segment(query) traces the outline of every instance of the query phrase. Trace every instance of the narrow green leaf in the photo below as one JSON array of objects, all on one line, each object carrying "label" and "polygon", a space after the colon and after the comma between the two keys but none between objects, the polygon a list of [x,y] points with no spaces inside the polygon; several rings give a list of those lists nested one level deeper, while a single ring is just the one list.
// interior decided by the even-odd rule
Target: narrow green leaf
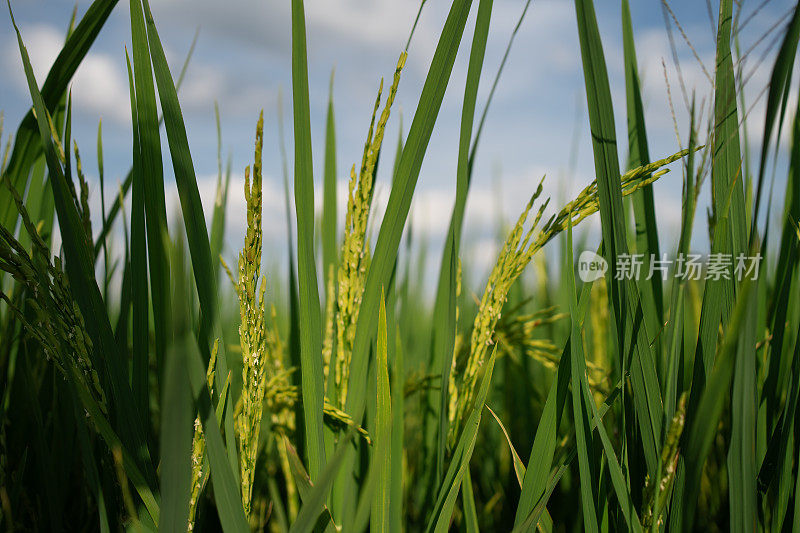
[{"label": "narrow green leaf", "polygon": [[[366,477],[360,485],[358,493],[358,500],[356,506],[354,518],[349,526],[355,531],[366,531],[370,525],[375,499],[376,486],[378,474],[378,470],[377,465],[372,464],[367,467]],[[337,490],[333,486],[332,491]]]},{"label": "narrow green leaf", "polygon": [[[103,155],[102,132],[102,121],[98,122],[97,143],[98,174],[100,185],[101,219],[102,227],[105,227],[107,223],[106,217],[105,196],[104,161]],[[109,264],[109,258],[106,238],[103,241],[104,276],[103,283],[103,294],[107,299],[109,280],[111,273],[111,268]]]},{"label": "narrow green leaf", "polygon": [[462,482],[462,496],[464,519],[467,533],[478,533],[479,531],[477,511],[475,503],[470,469],[466,468],[464,475],[464,478]]},{"label": "narrow green leaf", "polygon": [[[669,320],[667,330],[667,354],[666,375],[664,379],[664,406],[665,420],[672,420],[678,405],[678,399],[685,386],[685,372],[687,351],[691,354],[692,348],[687,347],[686,338],[696,336],[696,331],[690,331],[689,318],[692,312],[690,299],[686,297],[688,289],[686,279],[675,278],[671,291],[670,300]],[[690,118],[688,147],[690,151],[686,160],[681,219],[681,232],[676,256],[687,256],[691,239],[697,200],[695,177],[696,114],[695,101],[693,96],[690,112]],[[685,461],[683,455],[679,455],[675,475],[669,512],[669,526],[679,529],[682,518],[685,481]]]},{"label": "narrow green leaf", "polygon": [[[403,510],[404,488],[404,433],[405,393],[404,389],[405,379],[404,349],[401,339],[401,327],[397,324],[396,329],[391,380],[391,397],[393,419],[392,426],[390,490],[390,526],[392,533],[400,533],[404,517]],[[395,319],[390,319],[390,323],[397,323]]]},{"label": "narrow green leaf", "polygon": [[336,156],[336,136],[333,97],[334,72],[332,70],[330,80],[329,95],[326,122],[325,145],[324,186],[322,214],[323,273],[326,281],[332,265],[335,269],[338,257],[337,236],[337,204],[336,189],[337,179]]},{"label": "narrow green leaf", "polygon": [[630,494],[625,477],[618,461],[610,439],[607,433],[597,408],[592,398],[587,379],[584,374],[581,379],[583,393],[591,409],[606,458],[609,472],[616,497],[621,509],[627,525],[630,531],[641,532],[643,530]]},{"label": "narrow green leaf", "polygon": [[[571,375],[571,368],[569,364],[559,364],[557,374],[550,387],[535,435],[521,489],[520,497],[515,516],[515,529],[521,527],[534,511],[537,504],[544,496],[547,489],[549,469],[553,463],[558,437],[558,431],[567,397]],[[585,283],[582,288],[579,306],[579,321],[582,322],[589,302],[591,283]],[[559,361],[565,362],[570,360],[571,346],[570,337],[567,341]]]},{"label": "narrow green leaf", "polygon": [[[559,364],[557,375],[550,388],[536,432],[523,482],[519,501],[515,517],[515,528],[520,528],[534,510],[537,503],[545,494],[550,466],[552,465],[557,443],[557,434],[561,419],[570,381],[570,366],[566,364]],[[569,341],[562,354],[561,361],[566,361],[565,357],[569,357],[570,346]],[[536,522],[531,523],[535,527]]]},{"label": "narrow green leaf", "polygon": [[140,149],[137,105],[132,72],[129,58],[126,51],[126,57],[130,89],[131,111],[133,134],[133,167],[131,173],[134,178],[132,198],[131,225],[131,249],[132,319],[133,336],[132,343],[132,388],[135,402],[142,416],[149,418],[149,332],[149,310],[145,221],[145,194],[144,177],[141,173],[141,153]]},{"label": "narrow green leaf", "polygon": [[496,348],[490,358],[484,365],[482,369],[483,375],[480,382],[480,387],[472,409],[461,433],[445,477],[440,487],[435,505],[429,519],[426,531],[440,533],[448,531],[457,496],[460,491],[462,481],[469,464],[474,448],[481,419],[482,412],[489,390],[496,357]]},{"label": "narrow green leaf", "polygon": [[[337,306],[338,282],[337,209],[337,192],[336,141],[335,120],[333,100],[334,70],[331,70],[326,121],[324,167],[323,198],[321,228],[322,252],[322,282],[325,293],[325,307],[322,312],[326,328],[329,321],[335,325]],[[323,385],[323,396],[327,398],[337,398],[339,393],[336,389],[336,372],[328,372],[328,378]],[[332,428],[324,426],[325,455],[333,453],[336,435]],[[334,333],[330,339],[330,354],[337,353],[337,339]],[[333,484],[331,502],[337,500],[337,486]],[[287,219],[290,212],[287,200]],[[289,254],[292,262],[293,252]]]},{"label": "narrow green leaf", "polygon": [[[185,128],[175,87],[150,9],[148,0],[143,0],[147,25],[147,31],[154,71],[158,89],[176,182],[180,200],[198,296],[200,301],[201,317],[200,329],[201,349],[204,353],[209,350],[212,343],[211,334],[216,312],[216,281],[213,276],[213,272],[208,233]],[[227,364],[224,350],[221,345],[218,357],[218,370],[222,376],[227,375]]]},{"label": "narrow green leaf", "polygon": [[[639,76],[628,0],[622,0],[622,25],[625,62],[626,96],[628,121],[628,169],[645,165],[650,162]],[[653,185],[649,184],[631,194],[634,209],[636,244],[636,252],[644,255],[642,267],[642,272],[650,272],[652,258],[661,259],[657,229],[655,204],[653,194]],[[663,324],[663,291],[661,278],[656,273],[650,280],[644,279],[639,283],[640,293],[649,332],[658,332]]]},{"label": "narrow green leaf", "polygon": [[[577,455],[574,430],[565,447],[550,472],[546,469],[541,469],[545,477],[545,483],[542,495],[538,499],[528,515],[522,515],[519,524],[514,527],[513,532],[532,531],[535,526],[545,530],[548,523],[546,505],[553,491],[569,468],[569,466]],[[598,412],[599,418],[592,418],[591,427],[593,431],[620,395],[623,382],[619,382],[615,388],[606,397]],[[570,378],[569,365],[559,365],[569,369],[565,373],[567,382]],[[532,471],[530,463],[526,473],[526,479],[531,476],[527,474]],[[582,291],[581,303],[584,295],[588,293]],[[568,346],[565,350],[565,357],[570,357],[566,351]],[[518,506],[518,515],[520,509]]]},{"label": "narrow green leaf", "polygon": [[[769,83],[765,115],[755,200],[752,222],[751,236],[757,224],[763,185],[766,173],[766,166],[770,151],[770,146],[773,132],[777,129],[776,137],[780,139],[791,82],[792,73],[800,35],[800,3],[795,8],[774,63]],[[778,148],[776,142],[775,155]]]},{"label": "narrow green leaf", "polygon": [[[163,512],[158,525],[159,531],[168,532],[182,530],[188,522],[190,490],[192,471],[191,461],[193,436],[194,406],[187,368],[186,354],[191,348],[193,342],[188,309],[179,309],[176,305],[171,318],[171,328],[176,338],[168,347],[163,383],[160,446],[160,484],[162,495]],[[173,302],[188,302],[189,284],[184,269],[186,264],[184,239],[179,239],[172,249],[171,259],[174,275]]]},{"label": "narrow green leaf", "polygon": [[[717,432],[717,425],[726,401],[736,362],[739,357],[736,353],[740,334],[746,322],[754,318],[756,307],[749,293],[757,294],[757,289],[752,286],[755,282],[746,279],[740,288],[740,294],[717,355],[714,369],[708,380],[698,404],[697,409],[691,419],[687,418],[687,429],[684,433],[681,447],[685,461],[685,480],[681,531],[692,531],[694,515],[703,467]],[[749,354],[743,351],[742,356]]]},{"label": "narrow green leaf", "polygon": [[541,516],[538,521],[537,528],[541,533],[552,533],[554,529],[554,523],[552,518],[546,507],[543,506],[542,509]]},{"label": "narrow green leaf", "polygon": [[582,325],[579,321],[578,307],[575,294],[575,288],[571,216],[570,215],[566,238],[566,254],[563,264],[563,275],[566,279],[570,298],[571,331],[570,336],[570,368],[573,418],[575,429],[579,468],[579,479],[584,528],[588,532],[599,532],[595,502],[595,483],[593,479],[592,450],[592,435],[590,427],[590,416],[588,404],[594,401],[584,393],[582,383],[585,378],[586,370],[583,352]]},{"label": "narrow green leaf", "polygon": [[[433,390],[429,394],[429,408],[434,413],[438,413],[438,444],[435,459],[436,468],[430,472],[434,480],[441,480],[444,469],[445,454],[447,445],[449,421],[448,408],[451,392],[449,387],[456,333],[456,316],[457,248],[455,228],[451,226],[445,246],[443,261],[447,259],[447,265],[443,263],[440,275],[440,283],[434,308],[434,326],[431,333],[433,348],[430,370],[435,374],[440,375],[439,401],[435,402],[436,394]],[[437,417],[431,417],[434,421]]]},{"label": "narrow green leaf", "polygon": [[500,419],[492,409],[487,404],[486,408],[497,423],[503,433],[512,455],[512,459],[516,477],[520,488],[522,488],[524,478],[526,473],[526,469],[524,464],[520,458],[512,442],[508,432]]},{"label": "narrow green leaf", "polygon": [[[295,449],[290,442],[284,435],[284,445],[286,449],[293,478],[295,482],[301,501],[304,502],[311,497],[313,486],[312,482]],[[333,523],[333,518],[326,504],[323,510],[323,517],[322,521],[326,527],[328,523]],[[320,521],[318,521],[316,526],[320,526]]]},{"label": "narrow green leaf", "polygon": [[795,226],[800,219],[800,143],[800,120],[796,112],[792,125],[792,143],[789,156],[789,169],[784,197],[783,219],[775,273],[775,294],[767,320],[773,335],[772,340],[769,344],[769,360],[766,379],[763,386],[761,402],[768,430],[773,431],[776,420],[780,412],[782,397],[791,364],[792,345],[797,341],[793,336],[791,324],[796,322],[798,313],[797,296],[800,286],[797,276],[800,260],[798,256],[798,239]]},{"label": "narrow green leaf", "polygon": [[792,365],[792,373],[789,383],[790,392],[786,399],[781,418],[772,435],[758,477],[759,487],[765,494],[770,487],[774,487],[775,500],[772,510],[772,531],[780,531],[783,526],[789,506],[789,500],[792,489],[792,473],[794,430],[800,392],[800,342],[795,347]]},{"label": "narrow green leaf", "polygon": [[385,298],[382,294],[379,314],[377,344],[377,406],[375,440],[372,460],[377,475],[373,506],[369,530],[388,533],[390,525],[390,490],[392,454],[392,415],[391,394],[389,380],[387,340],[387,326]]},{"label": "narrow green leaf", "polygon": [[296,450],[289,441],[288,437],[284,436],[284,444],[287,450],[287,454],[289,461],[289,465],[301,500],[304,501],[307,499],[312,488],[312,484],[309,476],[298,455]]},{"label": "narrow green leaf", "polygon": [[[106,220],[94,242],[95,255],[100,252],[104,243],[110,234],[117,217],[120,213],[123,203],[118,195],[106,213]],[[124,198],[131,188],[133,181],[133,169],[131,168],[120,185]],[[127,57],[127,48],[126,55]]]},{"label": "narrow green leaf", "polygon": [[[711,253],[731,254],[733,258],[746,251],[747,243],[743,189],[741,183],[742,163],[739,140],[735,79],[730,48],[732,21],[732,0],[721,0],[717,41],[717,63],[714,105],[715,112],[711,178],[713,215],[714,219]],[[701,312],[700,331],[698,341],[689,411],[692,412],[705,381],[713,366],[720,322],[725,326],[733,308],[736,295],[736,279],[715,279],[706,281]]]},{"label": "narrow green leaf", "polygon": [[[711,183],[713,215],[711,233],[711,254],[729,254],[733,259],[746,251],[747,241],[743,188],[741,182],[742,162],[739,141],[739,130],[735,80],[730,45],[732,26],[732,0],[721,0],[717,37],[714,110],[714,131],[712,153]],[[708,427],[710,421],[716,421],[715,413],[701,413],[701,404],[711,389],[711,384],[706,382],[712,371],[719,374],[715,366],[727,371],[727,366],[715,365],[715,356],[718,352],[719,327],[727,327],[738,296],[738,308],[742,300],[737,279],[707,279],[704,290],[686,425],[694,430],[691,434],[693,449],[684,454],[686,463],[683,495],[679,497],[684,502],[683,529],[691,527],[696,502],[694,496],[699,480],[697,471],[705,460],[711,440],[693,428],[701,423]],[[729,387],[730,375],[722,374],[724,385],[717,384],[720,394]],[[751,513],[748,509],[731,509],[735,512]],[[737,476],[731,480],[736,486],[740,480]],[[706,409],[713,410],[716,406],[709,404]],[[755,309],[757,299],[750,302]],[[739,522],[740,527],[748,527]]]},{"label": "narrow green leaf", "polygon": [[731,433],[727,459],[728,481],[728,489],[730,505],[730,530],[743,533],[757,529],[758,521],[758,511],[756,481],[757,476],[756,455],[756,420],[757,404],[756,389],[757,385],[756,358],[756,302],[751,301],[752,309],[740,330],[731,392]]},{"label": "narrow green leaf", "polygon": [[436,458],[436,479],[440,479],[444,468],[444,458],[448,432],[447,404],[449,400],[448,390],[455,335],[455,323],[456,305],[455,298],[456,276],[464,214],[470,181],[469,170],[470,141],[472,134],[478,87],[484,59],[493,4],[493,0],[482,0],[479,4],[471,50],[462,109],[456,177],[456,198],[451,215],[449,228],[441,262],[438,285],[434,307],[434,321],[432,325],[432,356],[429,368],[434,373],[442,376],[441,386],[438,399],[435,391],[430,392],[430,407],[433,413],[439,412],[438,433],[438,452]]},{"label": "narrow green leaf", "polygon": [[[794,493],[795,497],[794,502],[794,515],[793,519],[792,524],[793,529],[796,530],[800,529],[800,476],[796,476],[795,483]],[[798,452],[798,456],[796,460],[796,464],[800,464],[800,449]]]},{"label": "narrow green leaf", "polygon": [[[297,226],[298,281],[299,291],[299,318],[301,361],[302,395],[306,440],[311,478],[315,480],[322,473],[325,463],[325,455],[323,433],[323,402],[324,388],[322,366],[321,318],[314,249],[314,190],[312,160],[305,19],[303,0],[292,0],[292,73],[295,150],[295,166],[294,185]],[[358,425],[361,419],[355,418]]]},{"label": "narrow green leaf", "polygon": [[[222,333],[216,317],[217,307],[217,291],[204,213],[200,197],[177,93],[150,8],[148,0],[143,0],[151,55],[170,151],[190,253],[195,282],[200,305],[199,347],[205,361],[209,359],[211,346],[215,339],[222,339]],[[232,467],[237,464],[232,404],[228,404],[225,410],[232,415],[225,417],[225,428],[229,461]],[[216,389],[221,390],[224,378],[228,375],[229,367],[224,343],[220,343],[217,356]],[[238,469],[233,467],[234,475],[238,477]]]},{"label": "narrow green leaf", "polygon": [[[684,321],[685,309],[688,304],[685,297],[686,289],[686,279],[676,277],[672,285],[669,308],[669,319],[666,331],[666,347],[667,351],[666,372],[664,379],[664,408],[666,420],[671,420],[677,407],[678,398],[683,391],[684,345]],[[690,115],[690,127],[688,144],[689,152],[686,159],[685,174],[683,189],[683,204],[681,214],[681,228],[676,257],[686,257],[689,251],[696,207],[695,168],[695,147],[696,143],[695,120],[695,108],[693,99]]]},{"label": "narrow green leaf", "polygon": [[[603,49],[592,0],[576,0],[575,4],[584,74],[597,181],[598,196],[605,256],[608,265],[609,303],[614,344],[619,349],[621,369],[629,370],[632,387],[632,397],[636,411],[648,470],[654,475],[657,467],[661,438],[663,410],[654,356],[651,349],[646,319],[641,325],[643,311],[636,285],[629,279],[617,279],[617,257],[628,253],[612,101]],[[628,355],[628,346],[633,346],[633,354]]]},{"label": "narrow green leaf", "polygon": [[163,369],[163,361],[168,339],[166,328],[170,315],[170,275],[167,249],[169,238],[167,222],[161,147],[153,75],[146,29],[141,0],[130,0],[130,11],[134,76],[137,110],[137,118],[141,159],[140,167],[144,185],[145,207],[149,273],[155,342],[156,363],[160,373]]},{"label": "narrow green leaf", "polygon": [[215,101],[215,115],[217,134],[217,147],[218,173],[214,207],[212,218],[211,232],[209,237],[211,254],[212,268],[214,278],[217,282],[220,263],[219,258],[222,252],[225,229],[228,191],[231,175],[231,160],[229,160],[223,175],[222,156],[222,140],[220,123],[219,108]]},{"label": "narrow green leaf", "polygon": [[342,467],[353,434],[351,430],[340,441],[338,449],[330,459],[314,484],[313,489],[309,492],[297,517],[290,530],[291,533],[304,533],[313,531],[318,518],[324,509],[324,504],[338,470]]},{"label": "narrow green leaf", "polygon": [[163,511],[159,524],[159,530],[167,532],[181,530],[186,526],[189,514],[193,421],[193,408],[185,361],[185,340],[180,340],[168,351],[166,363],[163,394],[163,409],[161,417],[161,429],[160,452],[161,456],[160,483],[162,494]]},{"label": "narrow green leaf", "polygon": [[[35,162],[32,168],[27,194],[25,197],[25,207],[29,214],[33,223],[36,224],[40,221],[43,221],[46,215],[41,211],[45,206],[45,193],[52,195],[52,191],[48,186],[48,178],[46,175],[46,162],[43,154]],[[30,236],[27,231],[20,231],[18,237],[19,242],[27,249],[30,246],[32,241]],[[50,233],[50,228],[42,228],[42,233]]]}]

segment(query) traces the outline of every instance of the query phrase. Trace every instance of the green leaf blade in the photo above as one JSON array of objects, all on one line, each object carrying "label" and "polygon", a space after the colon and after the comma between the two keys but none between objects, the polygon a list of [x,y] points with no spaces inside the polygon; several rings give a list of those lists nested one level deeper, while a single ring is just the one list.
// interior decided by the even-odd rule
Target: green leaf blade
[{"label": "green leaf blade", "polygon": [[292,0],[292,73],[295,149],[295,168],[294,183],[297,235],[300,346],[302,390],[306,443],[309,456],[309,469],[312,480],[316,480],[325,467],[325,454],[323,426],[323,414],[324,388],[322,366],[321,316],[314,249],[314,191],[312,161],[305,21],[303,0]]}]

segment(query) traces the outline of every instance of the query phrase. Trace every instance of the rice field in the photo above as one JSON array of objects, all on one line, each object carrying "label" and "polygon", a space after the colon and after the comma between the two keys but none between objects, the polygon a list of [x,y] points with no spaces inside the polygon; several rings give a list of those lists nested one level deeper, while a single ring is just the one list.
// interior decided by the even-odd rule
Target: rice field
[{"label": "rice field", "polygon": [[[333,97],[328,102],[323,161],[313,159],[305,1],[291,0],[290,151],[264,144],[265,115],[252,112],[252,144],[235,149],[252,155],[242,191],[230,187],[231,171],[220,160],[215,204],[203,206],[181,106],[181,64],[169,64],[149,0],[129,0],[131,46],[126,52],[132,138],[128,174],[118,183],[104,183],[101,135],[97,162],[82,161],[72,133],[71,80],[118,2],[98,0],[70,23],[64,46],[45,79],[36,79],[25,40],[8,6],[30,96],[30,109],[15,131],[0,132],[0,304],[0,528],[6,531],[445,532],[450,531],[800,531],[800,125],[793,72],[800,35],[800,3],[774,26],[764,117],[747,117],[739,41],[741,2],[722,0],[713,9],[716,49],[711,100],[693,99],[687,123],[672,115],[680,149],[674,153],[650,154],[630,5],[621,0],[623,57],[606,57],[593,0],[573,0],[595,172],[576,195],[549,199],[541,182],[530,184],[526,208],[498,231],[498,252],[486,277],[473,287],[474,269],[464,251],[466,206],[484,120],[505,64],[504,58],[486,101],[478,99],[494,5],[492,0],[452,0],[406,131],[397,139],[387,130],[410,51],[398,48],[394,74],[380,83],[361,156],[339,177]],[[447,89],[463,83],[457,154],[453,154],[456,188],[443,247],[419,251],[408,216]],[[288,232],[280,252],[264,247],[264,158],[281,153]],[[656,214],[653,184],[669,172],[682,191],[679,235],[669,240]],[[245,198],[246,231],[242,242],[225,243],[228,196]],[[85,168],[98,164],[101,187],[119,189],[114,201],[91,210]],[[608,69],[625,69],[624,106],[614,107]],[[270,254],[288,258],[285,277],[266,276],[264,264]],[[425,253],[436,259],[432,294],[419,278]],[[452,76],[458,50],[469,56],[465,82]],[[165,181],[177,185],[179,209],[168,211]],[[692,248],[696,224],[707,233],[704,251]],[[749,146],[745,128],[762,131],[760,146]],[[337,184],[347,181],[347,204],[337,205]],[[375,207],[378,186],[389,190],[386,206]],[[536,4],[520,4],[521,18],[536,16]],[[391,183],[378,183],[380,165],[391,168]],[[238,251],[235,262],[222,259],[224,245]],[[618,138],[615,122],[626,124],[627,138]],[[589,220],[599,231],[579,234]],[[776,162],[786,149],[787,169]]]}]

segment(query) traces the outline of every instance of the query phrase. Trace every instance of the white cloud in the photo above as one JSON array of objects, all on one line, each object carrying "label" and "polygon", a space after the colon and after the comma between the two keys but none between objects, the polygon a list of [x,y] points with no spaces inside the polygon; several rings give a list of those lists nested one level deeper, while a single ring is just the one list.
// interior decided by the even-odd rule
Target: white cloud
[{"label": "white cloud", "polygon": [[[284,2],[265,2],[258,4],[245,0],[231,0],[223,3],[210,0],[168,0],[154,6],[157,20],[173,22],[193,27],[201,26],[229,40],[245,42],[249,46],[264,46],[289,50],[288,40],[281,44],[277,37],[288,36],[291,15],[288,4]],[[374,46],[396,46],[404,44],[419,5],[417,1],[379,0],[343,0],[336,2],[306,2],[305,9],[307,34],[312,35],[317,32],[324,32],[337,41],[346,41]],[[417,30],[425,34],[427,24],[422,20]]]},{"label": "white cloud", "polygon": [[[124,123],[130,121],[130,110],[127,80],[119,68],[120,61],[105,53],[91,52],[84,58],[71,83],[73,103],[76,112],[87,111],[98,113],[104,118]],[[63,46],[64,32],[50,25],[37,24],[21,28],[22,36],[29,54],[36,79],[39,84],[43,83],[52,64]],[[15,38],[9,36],[5,46],[5,53],[3,58],[5,71],[13,74],[13,79],[21,93],[27,96],[28,92],[21,60]]]},{"label": "white cloud", "polygon": [[[344,38],[349,38],[368,45],[397,47],[399,43],[404,45],[418,8],[418,2],[391,0],[344,0],[337,2],[307,2],[306,13],[309,26],[341,35]],[[421,19],[421,25],[417,28],[424,39],[428,35],[426,22]]]},{"label": "white cloud", "polygon": [[[28,28],[22,28],[21,33],[37,80],[43,81],[51,65],[60,51],[64,41],[64,34],[47,25],[35,25]],[[5,59],[17,67],[15,71],[21,74],[16,78],[21,88],[27,89],[24,78],[18,45],[15,36],[9,35],[6,45]]]},{"label": "white cloud", "polygon": [[258,109],[274,105],[278,93],[271,88],[255,83],[243,83],[241,79],[232,76],[224,69],[224,65],[195,61],[191,62],[181,86],[179,96],[183,111],[196,110],[207,112],[215,100],[224,103],[224,112],[236,115],[251,116]]},{"label": "white cloud", "polygon": [[89,54],[84,60],[76,73],[73,85],[73,103],[88,110],[98,112],[102,117],[111,119],[125,123],[130,121],[130,110],[129,85],[123,78],[117,67],[119,62],[104,54]]}]

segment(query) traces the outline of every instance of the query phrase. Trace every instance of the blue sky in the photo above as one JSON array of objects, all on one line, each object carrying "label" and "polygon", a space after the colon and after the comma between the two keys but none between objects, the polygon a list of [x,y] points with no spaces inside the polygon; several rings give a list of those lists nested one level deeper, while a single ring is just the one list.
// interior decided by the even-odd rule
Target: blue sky
[{"label": "blue sky", "polygon": [[[199,41],[180,96],[204,206],[211,209],[217,170],[214,101],[218,101],[222,117],[223,153],[232,155],[234,175],[230,191],[227,257],[239,250],[244,223],[241,173],[251,159],[256,119],[261,108],[265,114],[265,252],[285,249],[285,227],[277,125],[278,94],[283,91],[289,153],[291,158],[290,3],[284,0],[163,0],[152,2],[156,22],[175,76],[198,27]],[[493,260],[497,217],[514,220],[544,174],[546,191],[559,206],[593,179],[593,166],[573,2],[565,0],[534,0],[519,32],[493,102],[480,147],[467,209],[466,235],[471,244],[466,253],[485,266]],[[325,116],[331,69],[335,69],[334,96],[341,214],[350,166],[359,161],[380,77],[390,78],[419,6],[418,0],[306,0],[312,131],[315,155],[315,181],[321,182]],[[704,71],[714,73],[714,27],[705,2],[677,1],[668,4],[693,47],[688,47],[673,21],[674,38],[686,94],[682,89],[670,50],[661,1],[633,0],[631,6],[652,158],[663,157],[679,150],[667,92],[668,83],[682,142],[686,143],[688,123],[684,95],[695,91],[707,112],[712,88]],[[79,145],[86,170],[93,184],[93,205],[99,205],[96,183],[95,146],[98,120],[103,120],[106,177],[113,184],[128,172],[131,147],[128,90],[123,47],[131,45],[127,2],[120,2],[73,80],[73,134]],[[458,132],[469,48],[476,10],[474,6],[419,180],[412,212],[415,227],[436,247],[445,233],[454,194]],[[741,21],[747,21],[740,34],[748,118],[748,140],[756,156],[761,134],[766,86],[785,17],[793,5],[785,0],[744,0]],[[407,130],[450,3],[445,0],[428,0],[413,40],[386,138],[387,152],[393,157],[401,113]],[[58,0],[15,0],[12,5],[40,82],[59,50],[74,3]],[[30,104],[8,13],[0,8],[0,107],[5,113],[5,132],[13,131]],[[596,6],[615,106],[618,139],[626,139],[620,3],[600,0]],[[523,1],[495,0],[478,101],[480,113],[511,33],[523,8]],[[680,214],[681,173],[678,166],[655,185],[657,210],[664,250],[674,250]],[[707,244],[704,208],[709,192],[706,186],[697,216],[694,246],[702,248]],[[389,164],[384,163],[378,177],[378,199],[388,196]],[[168,208],[178,204],[167,160]],[[620,161],[626,161],[626,142],[620,142]],[[87,9],[89,1],[78,1],[79,17]]]}]

